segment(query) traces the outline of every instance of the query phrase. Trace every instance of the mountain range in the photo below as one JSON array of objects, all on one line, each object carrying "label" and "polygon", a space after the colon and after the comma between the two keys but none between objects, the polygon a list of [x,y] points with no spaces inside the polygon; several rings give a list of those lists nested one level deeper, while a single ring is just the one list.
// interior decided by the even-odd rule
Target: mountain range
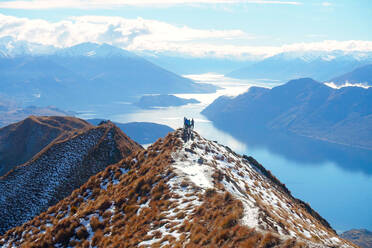
[{"label": "mountain range", "polygon": [[[140,145],[130,139],[118,128],[110,122],[106,122],[97,127],[92,126],[85,122],[75,118],[53,117],[38,118],[32,117],[21,123],[9,127],[17,130],[10,131],[12,135],[7,137],[7,142],[15,146],[25,144],[24,150],[17,151],[4,147],[9,152],[18,152],[23,160],[31,156],[39,148],[43,149],[25,163],[17,166],[0,178],[0,235],[9,229],[22,224],[45,211],[70,194],[86,182],[92,176],[106,168],[108,165],[116,163],[131,154],[143,149]],[[49,137],[57,137],[43,148],[45,144],[49,141]],[[23,137],[28,139],[22,141]]]},{"label": "mountain range", "polygon": [[17,40],[10,36],[5,36],[0,38],[0,57],[6,57],[29,56],[33,56],[46,55],[51,54],[58,50],[56,47],[49,45],[45,45],[37,43],[30,42],[23,40]]},{"label": "mountain range", "polygon": [[239,155],[226,146],[205,139],[193,131],[193,140],[184,141],[183,131],[179,129],[156,142],[146,150],[141,150],[108,167],[103,171],[91,177],[87,182],[64,199],[31,220],[6,232],[0,239],[0,245],[7,247],[15,246],[36,247],[194,247],[206,246],[217,247],[354,247],[351,243],[341,239],[325,220],[306,203],[293,197],[285,186],[252,157]]},{"label": "mountain range", "polygon": [[225,76],[243,79],[266,79],[282,81],[286,81],[298,78],[308,77],[313,78],[318,81],[324,81],[329,80],[342,74],[353,70],[360,66],[372,63],[372,52],[353,52],[333,51],[329,52],[317,51],[305,51],[303,52],[287,52],[278,54],[252,64],[250,63],[246,66],[232,71]]},{"label": "mountain range", "polygon": [[354,84],[358,84],[366,86],[371,86],[372,88],[372,64],[368,64],[357,68],[352,71],[339,76],[329,80],[329,82],[331,82],[337,85],[342,86],[340,85]]},{"label": "mountain range", "polygon": [[26,45],[20,46],[21,52],[14,52],[14,47],[8,55],[3,51],[0,57],[0,79],[2,83],[0,87],[1,93],[11,97],[25,105],[30,103],[40,106],[53,105],[65,109],[76,110],[77,107],[81,108],[108,101],[112,102],[125,100],[129,97],[137,97],[144,94],[196,93],[214,92],[216,87],[206,84],[198,84],[188,79],[166,70],[134,54],[119,48],[105,44],[83,43],[72,47],[61,49],[50,49],[49,53],[33,54]]},{"label": "mountain range", "polygon": [[201,112],[219,127],[237,135],[249,128],[286,131],[299,135],[341,144],[368,149],[372,149],[372,88],[346,87],[335,89],[309,78],[292,80],[285,84],[271,89],[259,87],[252,87],[245,93],[234,98],[223,96],[218,98]]}]

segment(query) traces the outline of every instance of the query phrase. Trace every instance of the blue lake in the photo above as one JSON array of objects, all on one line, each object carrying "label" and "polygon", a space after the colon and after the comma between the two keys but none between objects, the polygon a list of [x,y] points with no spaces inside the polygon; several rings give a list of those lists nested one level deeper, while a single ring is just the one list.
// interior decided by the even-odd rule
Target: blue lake
[{"label": "blue lake", "polygon": [[206,82],[215,84],[224,88],[213,94],[186,94],[178,96],[198,99],[201,103],[177,107],[161,108],[150,110],[140,109],[128,103],[134,99],[123,99],[123,101],[100,106],[94,106],[94,111],[81,111],[80,118],[105,118],[119,122],[145,121],[165,124],[175,128],[181,128],[184,116],[195,118],[196,123],[195,130],[208,139],[215,140],[229,147],[239,153],[252,156],[266,168],[272,171],[275,176],[285,183],[294,196],[299,198],[308,203],[317,211],[330,222],[333,228],[339,232],[355,228],[364,228],[372,230],[372,151],[353,148],[305,138],[283,133],[272,133],[262,130],[248,130],[244,133],[229,134],[216,127],[199,112],[220,95],[237,95],[247,90],[250,86],[255,85],[272,87],[278,84],[274,82],[240,81],[226,78],[221,75],[208,74],[206,75],[190,75],[191,78],[202,83]]}]

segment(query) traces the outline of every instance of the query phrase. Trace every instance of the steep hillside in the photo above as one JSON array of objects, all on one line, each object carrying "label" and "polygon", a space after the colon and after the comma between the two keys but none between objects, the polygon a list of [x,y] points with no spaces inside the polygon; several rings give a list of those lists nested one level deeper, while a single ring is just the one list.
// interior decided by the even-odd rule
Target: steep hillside
[{"label": "steep hillside", "polygon": [[[31,219],[70,194],[74,189],[78,188],[88,180],[90,176],[94,175],[108,166],[119,161],[123,158],[142,149],[138,144],[131,140],[119,129],[113,123],[106,123],[97,127],[90,127],[70,133],[67,137],[55,140],[41,151],[25,164],[18,166],[4,176],[0,178],[0,233],[3,233],[10,228],[20,225]],[[43,120],[47,123],[54,120]],[[30,119],[25,121],[26,123],[33,121]],[[37,136],[40,133],[34,132]]]},{"label": "steep hillside", "polygon": [[359,67],[352,71],[344,74],[342,75],[329,80],[329,82],[333,82],[337,85],[343,85],[348,83],[351,84],[361,84],[365,85],[372,86],[372,64],[370,64],[363,66]]},{"label": "steep hillside", "polygon": [[91,127],[90,124],[80,119],[71,117],[42,117],[30,116],[24,120],[10,125],[0,129],[0,176],[4,175],[15,166],[22,164],[31,159],[34,155],[40,151],[54,140],[59,138],[62,139],[72,131]]},{"label": "steep hillside", "polygon": [[292,80],[283,85],[269,89],[253,87],[247,92],[234,98],[224,97],[219,98],[201,112],[219,127],[236,135],[244,131],[247,127],[274,130],[289,131],[304,136],[357,147],[372,149],[372,88],[367,89],[359,87],[346,87],[339,89],[335,89],[308,78]]},{"label": "steep hillside", "polygon": [[351,247],[349,243],[339,238],[335,232],[324,219],[317,214],[309,205],[291,196],[289,190],[252,158],[238,155],[227,147],[205,139],[194,132],[194,141],[183,142],[182,130],[177,130],[148,148],[109,167],[104,171],[90,178],[88,182],[69,196],[34,219],[9,231],[0,238],[0,245],[23,247],[73,246],[80,247],[192,247]]}]

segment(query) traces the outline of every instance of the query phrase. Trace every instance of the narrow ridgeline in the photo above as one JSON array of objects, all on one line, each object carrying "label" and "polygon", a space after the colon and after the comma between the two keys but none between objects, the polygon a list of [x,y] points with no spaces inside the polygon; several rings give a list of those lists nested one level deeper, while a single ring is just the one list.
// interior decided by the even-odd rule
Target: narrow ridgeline
[{"label": "narrow ridgeline", "polygon": [[7,247],[66,247],[70,246],[79,247],[353,247],[353,245],[340,238],[327,222],[308,205],[292,196],[289,190],[261,165],[251,157],[240,156],[227,147],[205,139],[193,131],[194,139],[184,142],[182,138],[182,130],[179,129],[160,139],[146,150],[133,154],[92,177],[82,186],[70,195],[27,223],[10,230],[0,238],[0,245]]}]

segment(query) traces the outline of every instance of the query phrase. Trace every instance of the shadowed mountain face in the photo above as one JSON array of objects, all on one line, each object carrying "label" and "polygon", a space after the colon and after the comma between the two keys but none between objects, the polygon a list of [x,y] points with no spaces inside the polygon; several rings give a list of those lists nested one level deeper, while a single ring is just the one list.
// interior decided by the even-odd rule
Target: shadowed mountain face
[{"label": "shadowed mountain face", "polygon": [[177,247],[181,246],[192,247],[270,247],[274,246],[283,247],[352,247],[349,243],[341,239],[323,218],[306,203],[293,197],[285,186],[253,158],[237,154],[227,147],[208,140],[193,132],[193,139],[185,143],[182,138],[184,132],[180,129],[157,141],[146,150],[137,153],[107,168],[93,177],[77,190],[44,213],[23,225],[10,230],[0,238],[0,246],[36,246],[47,247],[52,246],[95,247],[160,247],[164,246]]},{"label": "shadowed mountain face", "polygon": [[300,135],[346,145],[365,148],[372,149],[372,89],[366,89],[358,87],[345,87],[337,90],[308,78],[303,79],[293,80],[284,85],[268,89],[253,87],[246,93],[233,98],[223,97],[218,98],[210,105],[201,112],[210,119],[217,124],[216,125],[227,131],[242,132],[249,128],[266,128],[270,130],[285,130]]},{"label": "shadowed mountain face", "polygon": [[[10,228],[20,225],[38,215],[68,195],[87,181],[89,177],[103,170],[109,165],[117,162],[125,157],[142,149],[142,147],[130,139],[118,128],[113,124],[109,122],[97,127],[91,126],[85,122],[80,122],[88,127],[76,131],[63,133],[56,139],[26,163],[16,167],[0,179],[0,219],[2,220],[0,224],[0,233],[3,233]],[[35,135],[39,136],[41,133],[33,129]],[[44,120],[44,123],[52,122],[56,120]],[[30,122],[35,120],[29,119],[24,122]],[[17,142],[16,138],[12,142]]]},{"label": "shadowed mountain face", "polygon": [[[154,143],[158,139],[165,136],[170,132],[175,131],[168,126],[160,124],[147,122],[139,122],[121,123],[113,122],[118,127],[132,139],[137,142],[141,144],[147,144]],[[93,125],[97,125],[106,120],[100,119],[89,119],[86,121]]]},{"label": "shadowed mountain face", "polygon": [[369,64],[358,68],[350,72],[334,78],[328,81],[334,83],[337,85],[341,85],[349,83],[354,84],[362,84],[370,86],[372,86],[372,64]]},{"label": "shadowed mountain face", "polygon": [[183,93],[214,92],[216,88],[212,85],[198,84],[155,65],[142,58],[121,49],[104,44],[83,43],[79,45],[58,51],[51,55],[39,56],[25,56],[10,58],[4,57],[0,59],[0,90],[3,94],[11,96],[24,103],[32,102],[38,105],[52,105],[66,109],[75,109],[76,105],[80,107],[95,104],[102,104],[102,99],[109,99],[113,102],[123,100],[130,96],[145,94],[160,94]]},{"label": "shadowed mountain face", "polygon": [[0,176],[4,175],[14,167],[24,163],[30,159],[54,140],[61,140],[67,137],[72,132],[82,129],[92,127],[90,124],[80,119],[69,117],[39,117],[31,116],[24,120],[0,129]]}]

